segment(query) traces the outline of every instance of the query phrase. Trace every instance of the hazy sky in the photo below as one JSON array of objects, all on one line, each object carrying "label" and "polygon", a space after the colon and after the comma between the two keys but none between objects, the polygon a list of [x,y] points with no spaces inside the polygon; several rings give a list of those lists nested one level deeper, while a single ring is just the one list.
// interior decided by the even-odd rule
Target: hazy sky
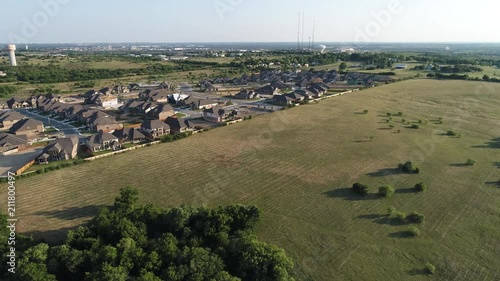
[{"label": "hazy sky", "polygon": [[0,18],[0,42],[58,43],[97,42],[295,42],[297,38],[298,12],[305,11],[305,42],[312,34],[313,19],[316,21],[316,42],[500,42],[500,35],[497,17],[500,9],[500,0],[352,0],[348,1],[320,0],[138,0],[12,0],[2,2],[2,14]]}]

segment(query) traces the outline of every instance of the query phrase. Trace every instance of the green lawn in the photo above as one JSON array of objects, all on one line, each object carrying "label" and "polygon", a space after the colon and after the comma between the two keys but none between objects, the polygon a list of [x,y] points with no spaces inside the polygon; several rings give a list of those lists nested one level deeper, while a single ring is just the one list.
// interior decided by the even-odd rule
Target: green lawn
[{"label": "green lawn", "polygon": [[[121,187],[134,186],[140,190],[141,201],[171,207],[183,204],[215,206],[237,203],[258,205],[263,213],[263,220],[258,226],[258,235],[263,240],[283,248],[296,261],[297,280],[474,280],[497,281],[500,276],[500,211],[499,160],[500,84],[458,81],[411,80],[358,92],[254,118],[248,121],[198,134],[179,141],[154,146],[98,160],[94,162],[20,180],[16,184],[19,233],[30,232],[49,239],[61,238],[66,230],[86,221],[95,214],[95,206],[110,205]],[[425,215],[425,222],[419,226],[420,237],[406,238],[409,225],[396,224],[384,217],[389,206],[406,213],[416,211]],[[417,175],[398,174],[394,169],[398,164],[412,159],[422,171]],[[371,194],[363,198],[356,196],[348,189],[355,181],[369,185]],[[382,199],[375,195],[381,185],[393,185],[397,192],[390,198]],[[410,129],[401,122],[403,118],[412,122],[420,119],[429,121],[418,129]],[[425,182],[429,189],[423,193],[413,193],[412,188],[418,182]],[[428,261],[436,266],[436,273],[430,277],[422,271]],[[400,112],[404,113],[387,123],[387,112]],[[446,136],[448,129],[463,134],[461,138]],[[478,160],[474,166],[463,166],[467,159]],[[7,200],[6,193],[0,193],[0,200]],[[443,117],[443,124],[431,121]]]}]

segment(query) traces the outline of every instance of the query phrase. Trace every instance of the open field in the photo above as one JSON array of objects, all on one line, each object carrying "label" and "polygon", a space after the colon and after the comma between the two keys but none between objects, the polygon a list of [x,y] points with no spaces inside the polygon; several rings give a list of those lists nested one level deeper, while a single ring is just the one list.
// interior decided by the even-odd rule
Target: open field
[{"label": "open field", "polygon": [[[100,206],[111,204],[122,186],[135,186],[141,191],[141,201],[166,206],[189,204],[210,206],[234,203],[255,204],[263,210],[263,219],[257,230],[261,240],[281,246],[297,263],[298,280],[474,280],[496,281],[500,279],[500,188],[496,182],[500,179],[500,127],[500,84],[457,81],[411,80],[346,95],[255,118],[251,120],[193,136],[180,141],[145,148],[78,166],[24,179],[17,182],[17,210],[19,231],[48,238],[61,237],[64,230],[79,225],[95,214]],[[422,234],[416,238],[405,238],[404,233],[410,226],[393,224],[383,216],[390,205],[404,212],[416,211],[425,215],[425,222],[418,226]],[[358,181],[368,184],[373,194],[381,185],[392,184],[397,190],[393,197],[381,200],[372,194],[363,199],[355,196],[346,188]],[[420,175],[401,175],[393,171],[397,163],[414,160],[422,171]],[[422,180],[430,187],[427,192],[418,194],[411,192],[411,187]],[[400,122],[402,118],[412,122],[422,119],[421,129],[410,129]],[[438,268],[433,276],[424,275],[422,271],[427,261]],[[386,112],[404,112],[387,124]],[[460,138],[442,135],[449,129],[464,135]],[[461,165],[469,158],[478,161],[474,166]],[[6,192],[1,192],[0,200],[6,202]],[[437,124],[437,118],[443,118],[443,124]]]}]

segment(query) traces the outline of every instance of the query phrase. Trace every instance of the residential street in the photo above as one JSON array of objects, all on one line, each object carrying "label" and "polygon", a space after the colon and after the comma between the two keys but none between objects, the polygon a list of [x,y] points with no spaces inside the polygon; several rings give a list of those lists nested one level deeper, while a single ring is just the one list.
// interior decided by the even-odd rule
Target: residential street
[{"label": "residential street", "polygon": [[24,115],[33,119],[41,121],[60,130],[67,137],[73,137],[75,136],[79,138],[85,138],[81,135],[79,135],[79,131],[75,128],[72,126],[68,124],[66,124],[53,118],[50,118],[46,116],[42,116],[25,109],[20,110],[20,112]]}]

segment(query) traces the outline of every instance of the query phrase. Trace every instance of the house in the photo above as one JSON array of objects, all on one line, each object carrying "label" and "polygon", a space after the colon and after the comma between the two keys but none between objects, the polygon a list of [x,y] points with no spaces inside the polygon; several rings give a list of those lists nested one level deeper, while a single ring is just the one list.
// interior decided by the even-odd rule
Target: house
[{"label": "house", "polygon": [[25,118],[27,118],[25,116],[15,111],[5,111],[0,113],[0,129],[4,130],[8,130],[9,129],[16,123]]},{"label": "house", "polygon": [[89,137],[85,140],[85,144],[89,149],[92,153],[96,152],[108,150],[119,150],[121,147],[121,145],[118,138],[112,134],[107,132],[101,131],[97,132],[99,133],[93,135]]},{"label": "house", "polygon": [[172,95],[172,93],[165,89],[159,89],[151,90],[153,89],[149,89],[139,94],[139,98],[142,100],[146,101],[161,102],[168,102],[168,98],[171,93]]},{"label": "house", "polygon": [[13,97],[7,101],[7,105],[10,109],[21,108],[25,108],[30,106],[28,102],[26,100],[18,98]]},{"label": "house", "polygon": [[182,118],[172,117],[168,117],[165,122],[165,123],[169,125],[171,133],[176,134],[185,132],[190,131],[192,130],[188,122],[186,122],[186,120]]},{"label": "house", "polygon": [[299,93],[291,92],[293,93],[285,94],[285,96],[293,100],[294,103],[299,103],[305,99],[305,96],[303,95],[297,94]]},{"label": "house", "polygon": [[145,101],[136,100],[132,99],[133,100],[129,100],[121,109],[126,113],[129,114],[133,114],[138,115],[143,114],[145,106],[146,108],[147,104]]},{"label": "house", "polygon": [[260,95],[254,91],[246,89],[244,89],[234,96],[235,98],[240,99],[253,99],[260,98]]},{"label": "house", "polygon": [[166,104],[161,104],[159,105],[153,109],[147,112],[147,116],[146,117],[150,119],[157,119],[163,122],[164,121],[169,117],[175,115],[175,110],[170,105]]},{"label": "house", "polygon": [[110,116],[103,112],[97,112],[88,119],[87,122],[88,126],[90,130],[96,132],[101,131],[108,132],[121,129],[123,126],[122,124],[118,123],[114,117]]},{"label": "house", "polygon": [[76,104],[78,105],[73,105],[66,109],[65,114],[65,118],[68,119],[73,120],[77,120],[80,113],[86,110],[83,106]]},{"label": "house", "polygon": [[294,99],[289,97],[285,95],[274,95],[272,99],[272,103],[276,105],[280,105],[284,106],[289,105],[293,103]]},{"label": "house", "polygon": [[313,93],[307,90],[295,90],[294,93],[300,95],[302,95],[303,96],[305,100],[311,100],[317,97],[316,96],[314,93]]},{"label": "house", "polygon": [[208,109],[218,105],[217,101],[208,99],[201,99],[194,103],[193,103],[192,107],[197,110]]},{"label": "house", "polygon": [[118,100],[117,96],[110,94],[99,94],[97,97],[97,98],[94,103],[102,107],[106,108],[110,107],[114,107],[118,105]]},{"label": "house", "polygon": [[285,90],[290,88],[291,87],[287,85],[280,81],[273,81],[271,84],[271,86],[277,89],[282,92],[285,91]]},{"label": "house", "polygon": [[117,137],[120,142],[120,143],[129,142],[134,143],[138,143],[143,142],[147,140],[147,138],[139,129],[135,128],[124,128],[119,130],[115,130],[112,134],[116,137]]},{"label": "house", "polygon": [[15,135],[4,133],[0,133],[0,152],[5,152],[14,149],[25,148],[28,144],[28,139],[26,135]]},{"label": "house", "polygon": [[271,85],[267,85],[267,86],[262,87],[255,90],[256,93],[260,95],[274,95],[279,94],[279,89]]},{"label": "house", "polygon": [[70,138],[60,138],[50,142],[44,149],[41,155],[36,160],[41,164],[46,164],[50,162],[57,161],[67,160],[75,158],[77,156],[79,144],[79,140],[78,137],[74,137]]},{"label": "house", "polygon": [[189,96],[184,94],[179,94],[175,93],[177,94],[170,94],[169,97],[169,102],[177,105],[178,104],[182,101],[188,98],[189,98]]},{"label": "house", "polygon": [[112,90],[112,93],[121,94],[125,94],[130,93],[131,88],[130,90],[129,86],[123,85],[115,85]]},{"label": "house", "polygon": [[12,134],[19,135],[27,135],[28,137],[32,137],[39,133],[45,132],[44,131],[44,127],[43,122],[37,120],[26,118],[28,119],[23,119],[19,121],[12,125],[12,126],[9,130]]},{"label": "house", "polygon": [[186,106],[193,107],[196,102],[197,104],[200,99],[193,96],[190,96],[184,99],[179,101],[179,104],[182,106]]},{"label": "house", "polygon": [[205,109],[203,113],[203,116],[204,120],[211,122],[220,123],[227,121],[231,117],[237,114],[236,113],[236,112],[232,110],[227,110],[222,108],[218,106],[216,106],[209,109]]},{"label": "house", "polygon": [[143,133],[152,139],[156,139],[164,135],[170,134],[171,130],[169,125],[159,120],[145,120],[141,125],[140,129],[142,133]]}]

